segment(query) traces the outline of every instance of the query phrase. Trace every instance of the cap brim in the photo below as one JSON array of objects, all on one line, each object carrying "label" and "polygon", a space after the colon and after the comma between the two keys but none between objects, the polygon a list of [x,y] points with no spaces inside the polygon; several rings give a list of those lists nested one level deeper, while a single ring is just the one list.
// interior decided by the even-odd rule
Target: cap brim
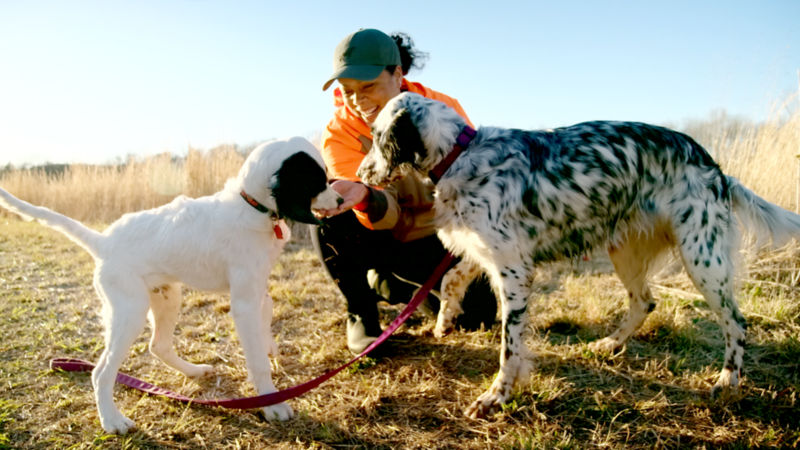
[{"label": "cap brim", "polygon": [[346,78],[364,81],[368,81],[376,79],[387,66],[365,65],[350,65],[342,68],[336,71],[323,86],[322,90],[324,91],[328,89],[334,81],[340,78]]}]

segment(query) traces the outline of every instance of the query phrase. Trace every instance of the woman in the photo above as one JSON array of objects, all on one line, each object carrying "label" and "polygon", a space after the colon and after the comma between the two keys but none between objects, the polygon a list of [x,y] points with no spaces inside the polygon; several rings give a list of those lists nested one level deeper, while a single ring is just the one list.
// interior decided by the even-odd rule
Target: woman
[{"label": "woman", "polygon": [[[327,90],[335,80],[340,84],[334,91],[334,101],[337,109],[322,135],[322,152],[333,187],[345,200],[338,209],[321,212],[327,218],[312,233],[312,239],[321,259],[348,302],[347,336],[349,350],[358,354],[381,334],[377,304],[381,300],[397,303],[410,301],[416,286],[424,283],[447,252],[436,236],[433,221],[433,186],[430,180],[408,175],[384,189],[369,187],[361,183],[356,174],[357,168],[372,144],[370,125],[389,100],[405,90],[441,101],[453,108],[470,122],[457,100],[404,78],[411,67],[418,67],[421,54],[414,49],[410,38],[403,34],[388,35],[376,29],[362,29],[344,38],[336,48],[334,56],[334,72],[322,88]],[[470,286],[462,304],[464,311],[457,324],[468,329],[477,329],[482,325],[490,327],[495,319],[497,304],[485,277]]]}]

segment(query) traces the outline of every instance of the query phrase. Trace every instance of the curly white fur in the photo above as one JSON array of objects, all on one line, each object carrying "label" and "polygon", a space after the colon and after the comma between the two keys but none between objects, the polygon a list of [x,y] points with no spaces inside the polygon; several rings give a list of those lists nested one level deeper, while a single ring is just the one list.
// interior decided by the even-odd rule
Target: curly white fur
[{"label": "curly white fur", "polygon": [[[124,434],[135,424],[120,412],[113,402],[112,392],[116,375],[131,345],[144,328],[148,311],[153,330],[150,351],[168,365],[190,377],[202,376],[212,370],[210,365],[189,363],[176,354],[172,342],[181,304],[181,283],[201,290],[230,291],[231,311],[246,359],[249,376],[259,394],[274,392],[268,355],[277,355],[277,348],[271,332],[272,300],[268,293],[268,276],[273,265],[290,236],[290,229],[278,215],[276,200],[271,193],[275,178],[289,158],[302,152],[311,157],[301,157],[309,176],[322,177],[321,183],[313,198],[304,199],[305,208],[328,209],[337,207],[339,196],[325,183],[324,164],[315,147],[305,139],[294,138],[284,141],[274,141],[260,146],[251,153],[235,179],[229,180],[222,191],[210,196],[194,199],[179,197],[170,203],[155,209],[126,214],[101,233],[88,228],[76,221],[46,208],[31,205],[0,189],[0,205],[27,218],[33,218],[63,233],[86,249],[95,258],[94,286],[103,303],[103,315],[105,327],[105,348],[92,374],[92,379],[100,421],[104,431]],[[284,420],[294,415],[290,405],[282,403],[264,408],[266,417]],[[241,198],[242,189],[277,214],[273,215],[260,213]],[[280,228],[280,239],[274,227]]]}]

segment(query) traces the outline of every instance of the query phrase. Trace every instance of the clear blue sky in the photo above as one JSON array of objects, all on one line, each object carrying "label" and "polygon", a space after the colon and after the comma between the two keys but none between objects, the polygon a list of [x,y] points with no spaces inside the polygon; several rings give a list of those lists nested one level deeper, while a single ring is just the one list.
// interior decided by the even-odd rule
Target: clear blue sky
[{"label": "clear blue sky", "polygon": [[300,135],[312,138],[319,134],[333,111],[331,94],[320,89],[330,72],[333,48],[343,37],[361,27],[407,32],[430,57],[424,70],[411,72],[409,78],[458,98],[475,124],[531,128],[559,126],[592,119],[620,119],[679,125],[688,119],[703,119],[716,109],[755,120],[766,119],[772,105],[797,92],[800,63],[800,0],[762,1],[476,1],[332,2],[274,1],[42,1],[0,0],[0,163],[109,162],[128,154],[145,155],[167,151],[183,155],[189,146],[206,149],[221,143],[249,144],[273,138]]}]

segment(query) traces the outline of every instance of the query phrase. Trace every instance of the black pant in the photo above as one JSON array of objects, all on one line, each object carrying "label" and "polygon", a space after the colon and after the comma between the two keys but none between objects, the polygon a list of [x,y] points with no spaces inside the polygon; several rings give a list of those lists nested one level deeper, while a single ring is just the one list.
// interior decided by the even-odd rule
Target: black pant
[{"label": "black pant", "polygon": [[[322,225],[311,229],[312,242],[325,266],[347,301],[349,314],[361,317],[367,331],[371,335],[379,329],[377,302],[383,300],[393,303],[408,303],[417,287],[402,281],[392,274],[420,285],[425,283],[447,252],[440,240],[434,235],[413,241],[403,242],[396,240],[389,230],[370,230],[361,225],[351,211],[324,220]],[[457,320],[457,325],[467,329],[478,329],[482,323],[487,329],[493,324],[497,310],[497,301],[486,278],[481,276],[470,285],[462,302],[463,313]],[[367,272],[374,268],[379,280],[371,286],[367,279]],[[439,290],[440,279],[434,288]],[[438,302],[430,302],[438,306]]]}]

